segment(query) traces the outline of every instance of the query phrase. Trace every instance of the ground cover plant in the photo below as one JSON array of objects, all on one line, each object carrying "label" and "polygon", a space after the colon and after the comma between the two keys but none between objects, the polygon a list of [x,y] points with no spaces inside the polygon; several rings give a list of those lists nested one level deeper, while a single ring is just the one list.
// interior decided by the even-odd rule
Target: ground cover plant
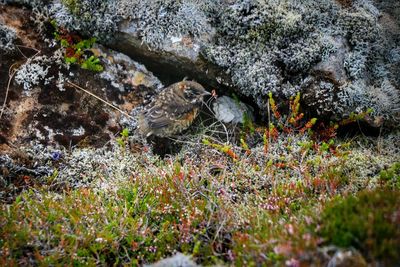
[{"label": "ground cover plant", "polygon": [[329,245],[347,248],[356,247],[369,262],[393,263],[398,259],[397,248],[400,241],[399,227],[398,154],[391,151],[394,142],[398,141],[398,134],[382,140],[377,150],[377,141],[366,137],[336,138],[336,124],[326,127],[315,118],[306,118],[301,112],[299,95],[293,96],[285,109],[279,109],[276,100],[270,95],[269,127],[264,127],[248,122],[243,125],[238,142],[224,143],[215,129],[208,128],[191,136],[177,155],[160,158],[145,145],[138,154],[129,150],[129,136],[126,129],[111,147],[99,149],[75,149],[71,152],[64,149],[42,148],[40,155],[28,148],[25,152],[53,170],[53,175],[41,179],[26,177],[35,181],[33,186],[17,195],[12,203],[1,207],[0,253],[2,265],[38,264],[51,265],[66,264],[83,265],[139,265],[156,261],[179,252],[191,255],[196,262],[206,265],[218,264],[256,266],[272,264],[294,266],[301,264],[326,264],[322,248]]}]

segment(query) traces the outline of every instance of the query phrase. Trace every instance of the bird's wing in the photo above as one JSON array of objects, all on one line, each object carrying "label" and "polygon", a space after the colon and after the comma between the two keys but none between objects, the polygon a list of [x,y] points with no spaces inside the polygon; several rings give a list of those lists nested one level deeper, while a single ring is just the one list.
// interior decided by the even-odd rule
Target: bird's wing
[{"label": "bird's wing", "polygon": [[185,104],[179,103],[181,101],[175,100],[175,102],[164,103],[163,105],[153,105],[147,110],[146,110],[144,114],[150,128],[156,129],[165,127],[175,122],[183,119],[186,114],[193,110],[193,105],[188,105],[186,102]]}]

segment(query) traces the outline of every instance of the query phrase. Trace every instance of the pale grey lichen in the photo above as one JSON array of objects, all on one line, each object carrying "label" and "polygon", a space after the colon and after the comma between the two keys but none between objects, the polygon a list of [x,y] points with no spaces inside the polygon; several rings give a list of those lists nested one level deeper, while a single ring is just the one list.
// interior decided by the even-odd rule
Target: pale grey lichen
[{"label": "pale grey lichen", "polygon": [[380,172],[395,163],[400,161],[400,151],[399,146],[395,145],[400,142],[400,137],[399,132],[394,132],[379,138],[373,137],[364,137],[364,139],[358,141],[358,145],[353,145],[352,148],[351,153],[343,166],[346,173],[353,173],[355,179],[354,182],[358,180],[359,184],[354,183],[354,186],[362,187],[367,184],[371,189],[374,183],[375,184],[380,182]]},{"label": "pale grey lichen", "polygon": [[372,115],[380,116],[390,121],[400,121],[400,95],[399,90],[395,88],[389,80],[383,80],[382,83],[375,86],[368,85],[362,81],[357,81],[353,83],[344,85],[338,94],[339,98],[336,108],[341,108],[340,113],[349,115],[352,112],[364,112],[369,109],[372,109]]},{"label": "pale grey lichen", "polygon": [[147,44],[154,48],[162,48],[165,42],[172,37],[194,36],[200,39],[205,35],[213,30],[211,26],[208,22],[208,18],[199,5],[190,1],[143,1],[132,1],[132,9],[131,18],[133,22],[133,26],[138,34],[143,40]]},{"label": "pale grey lichen", "polygon": [[[49,10],[46,6],[45,8],[34,5],[32,9],[32,14],[30,18],[31,20],[35,25],[36,30],[43,36],[45,36],[45,33],[47,29],[47,25],[51,19],[50,17]],[[44,40],[49,43],[50,43],[50,40]]]},{"label": "pale grey lichen", "polygon": [[7,26],[0,23],[0,51],[5,51],[3,52],[7,53],[11,52],[15,50],[15,42],[17,38],[15,31]]},{"label": "pale grey lichen", "polygon": [[[114,142],[112,147],[105,147],[97,149],[91,148],[86,148],[69,150],[63,147],[54,146],[45,146],[37,142],[33,142],[28,146],[20,148],[25,154],[33,159],[39,167],[37,168],[46,170],[46,174],[42,179],[49,179],[52,188],[63,187],[75,188],[90,187],[97,191],[113,191],[118,189],[118,184],[125,182],[130,175],[136,172],[138,166],[141,164],[141,160],[147,159],[155,162],[158,158],[152,155],[151,152],[146,153],[142,153],[140,159],[134,153],[124,153],[123,149]],[[55,163],[54,153],[58,155]]]},{"label": "pale grey lichen", "polygon": [[40,57],[36,57],[27,61],[26,63],[22,65],[16,73],[15,78],[16,83],[23,86],[24,90],[28,91],[32,89],[39,84],[44,81],[48,73],[50,66],[46,65],[46,62],[48,62],[48,59],[45,55]]},{"label": "pale grey lichen", "polygon": [[82,1],[61,1],[61,3],[57,2],[53,3],[49,11],[53,18],[57,21],[58,25],[67,29],[72,30],[79,31],[84,34],[90,36],[98,37],[106,40],[110,38],[109,34],[116,31],[118,28],[118,24],[122,18],[118,9],[118,1],[110,0],[104,1],[94,0],[84,0]]},{"label": "pale grey lichen", "polygon": [[367,65],[367,55],[366,55],[361,51],[354,51],[349,53],[345,59],[344,64],[344,66],[348,74],[351,78],[356,79],[364,78],[363,75],[365,76],[365,72]]},{"label": "pale grey lichen", "polygon": [[58,78],[56,83],[56,87],[61,91],[65,91],[66,90],[64,86],[65,84],[66,78],[65,78],[63,73],[61,72],[58,73]]},{"label": "pale grey lichen", "polygon": [[[67,69],[67,65],[64,60],[64,52],[63,48],[55,50],[51,55],[38,55],[27,59],[25,63],[20,66],[15,75],[15,82],[20,85],[22,85],[26,93],[33,89],[35,86],[46,85],[50,84],[56,78],[56,86],[60,89],[64,81],[64,77],[59,77],[61,70]],[[48,75],[48,74],[51,69],[58,72],[57,77]]]}]

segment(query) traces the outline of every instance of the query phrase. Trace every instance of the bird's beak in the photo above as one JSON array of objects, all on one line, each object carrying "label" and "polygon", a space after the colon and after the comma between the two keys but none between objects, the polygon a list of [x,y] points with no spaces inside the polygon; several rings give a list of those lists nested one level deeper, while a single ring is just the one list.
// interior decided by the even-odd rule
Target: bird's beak
[{"label": "bird's beak", "polygon": [[207,91],[205,91],[202,95],[202,96],[211,95],[211,93]]}]

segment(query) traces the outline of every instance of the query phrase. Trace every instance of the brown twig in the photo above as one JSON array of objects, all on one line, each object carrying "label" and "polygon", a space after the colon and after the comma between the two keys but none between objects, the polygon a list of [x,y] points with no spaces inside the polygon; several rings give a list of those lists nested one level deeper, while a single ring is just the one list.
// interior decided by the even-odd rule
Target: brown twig
[{"label": "brown twig", "polygon": [[[28,59],[27,60],[34,57],[40,53],[41,51],[35,48],[27,46],[21,45],[16,45],[16,46],[18,50],[24,58]],[[30,49],[36,51],[36,53],[30,57],[28,57],[22,52],[20,48],[25,48]]]}]

